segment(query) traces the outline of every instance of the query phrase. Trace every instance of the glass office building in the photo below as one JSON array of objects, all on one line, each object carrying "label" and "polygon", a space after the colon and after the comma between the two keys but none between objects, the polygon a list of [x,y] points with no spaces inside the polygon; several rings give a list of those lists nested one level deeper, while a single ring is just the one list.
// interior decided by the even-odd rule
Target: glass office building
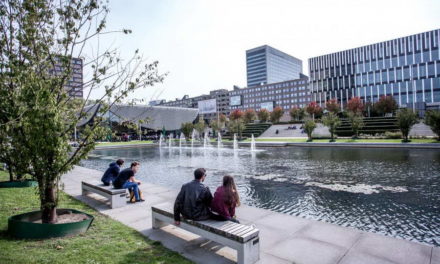
[{"label": "glass office building", "polygon": [[261,85],[286,81],[300,78],[300,74],[302,73],[302,61],[292,56],[266,45],[252,49],[246,51],[247,77],[247,87],[251,87]]},{"label": "glass office building", "polygon": [[310,87],[312,94],[312,100],[324,105],[326,101],[332,98],[337,98],[343,107],[351,97],[360,96],[365,102],[375,102],[383,95],[392,95],[400,106],[409,106],[415,103],[425,103],[427,107],[433,107],[440,106],[440,51],[439,47],[440,41],[440,29],[422,33],[334,53],[320,56],[309,59]]}]

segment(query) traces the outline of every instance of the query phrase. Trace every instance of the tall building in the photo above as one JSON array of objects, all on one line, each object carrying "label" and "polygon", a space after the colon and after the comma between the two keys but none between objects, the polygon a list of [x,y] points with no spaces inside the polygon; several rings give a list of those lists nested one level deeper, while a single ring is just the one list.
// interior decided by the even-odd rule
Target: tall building
[{"label": "tall building", "polygon": [[254,48],[246,51],[247,77],[247,87],[251,87],[259,85],[281,82],[300,78],[300,74],[302,73],[302,61],[290,55],[266,45],[260,47]]},{"label": "tall building", "polygon": [[[71,61],[71,69],[72,67],[71,77],[67,82],[67,83],[64,88],[65,88],[68,93],[71,97],[83,98],[83,60],[80,58],[72,58]],[[63,70],[63,67],[61,62],[59,62],[55,64],[55,68],[53,72],[53,74],[57,75],[62,74]]]},{"label": "tall building", "polygon": [[375,102],[383,95],[392,95],[400,106],[407,106],[425,104],[427,108],[440,106],[440,51],[439,47],[440,41],[440,29],[417,34],[347,50],[320,56],[309,59],[310,88],[313,94],[312,100],[318,102],[322,105],[331,98],[337,98],[343,106],[351,98],[357,96],[367,102]]},{"label": "tall building", "polygon": [[242,88],[234,87],[234,90],[229,92],[230,97],[229,99],[230,111],[238,109],[242,110],[253,109],[258,111],[264,108],[271,111],[276,107],[279,106],[285,111],[296,107],[305,107],[310,102],[311,96],[308,87],[308,77],[301,74],[301,78],[293,80],[275,83],[252,87]]}]

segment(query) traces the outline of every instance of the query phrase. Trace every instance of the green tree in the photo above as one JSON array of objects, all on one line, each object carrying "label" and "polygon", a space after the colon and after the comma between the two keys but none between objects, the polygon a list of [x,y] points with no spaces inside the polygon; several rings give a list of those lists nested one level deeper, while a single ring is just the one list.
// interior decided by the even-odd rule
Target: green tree
[{"label": "green tree", "polygon": [[430,110],[425,113],[425,121],[424,121],[426,125],[430,126],[431,130],[438,136],[437,140],[440,141],[440,111],[438,111]]},{"label": "green tree", "polygon": [[282,117],[284,113],[283,109],[279,106],[278,106],[273,109],[273,110],[270,114],[270,118],[272,123],[278,123],[281,118]]},{"label": "green tree", "polygon": [[295,107],[291,109],[289,113],[292,121],[301,121],[305,116],[305,112],[304,108],[301,108]]},{"label": "green tree", "polygon": [[[38,0],[31,1],[9,0],[0,2],[0,70],[0,152],[11,150],[21,157],[15,166],[16,170],[30,175],[38,181],[38,190],[43,223],[56,223],[59,186],[60,177],[83,159],[95,146],[95,141],[105,136],[105,131],[102,116],[115,104],[125,99],[127,95],[138,88],[151,86],[162,81],[164,76],[158,73],[157,62],[145,63],[136,50],[132,58],[124,60],[118,57],[118,50],[98,48],[94,53],[86,54],[84,47],[93,46],[100,35],[116,31],[106,31],[108,8],[95,1],[78,0],[74,1],[62,1]],[[73,58],[84,58],[85,71],[90,73],[91,79],[84,81],[83,90],[102,89],[103,95],[90,105],[86,106],[88,95],[76,105],[73,98],[69,93],[67,84],[72,77]],[[79,122],[90,115],[91,108],[99,113],[92,123],[84,127],[78,140],[79,146],[72,150],[69,142]],[[119,33],[130,33],[130,30],[123,30]],[[57,68],[62,69],[54,73]]]},{"label": "green tree", "polygon": [[333,112],[329,112],[329,113],[325,115],[322,119],[324,125],[328,127],[331,135],[331,139],[330,142],[334,142],[334,136],[336,129],[341,123],[339,117]]},{"label": "green tree", "polygon": [[203,118],[203,115],[199,115],[198,123],[194,124],[194,129],[198,132],[200,137],[201,137],[201,136],[205,130],[206,126],[206,124]]},{"label": "green tree", "polygon": [[245,125],[243,120],[241,119],[237,119],[235,120],[230,120],[228,124],[228,128],[230,132],[235,133],[239,135],[239,139],[243,138],[242,137],[242,132],[245,128]]},{"label": "green tree", "polygon": [[348,114],[348,119],[351,125],[352,130],[354,134],[353,137],[353,139],[357,139],[359,134],[359,130],[363,128],[364,124],[362,115],[358,113],[356,113],[349,111]]},{"label": "green tree", "polygon": [[188,123],[182,123],[181,128],[181,130],[185,137],[188,141],[194,128],[194,125],[190,122],[186,122]]},{"label": "green tree", "polygon": [[317,125],[316,124],[312,119],[309,119],[305,121],[304,125],[304,129],[307,134],[308,138],[307,142],[311,142],[313,141],[312,134]]},{"label": "green tree", "polygon": [[254,120],[255,120],[257,116],[255,110],[253,109],[247,109],[244,113],[244,122],[246,123],[250,123]]},{"label": "green tree", "polygon": [[410,142],[409,138],[408,137],[410,131],[413,125],[417,124],[417,115],[411,110],[407,108],[403,108],[398,111],[397,116],[397,124],[398,126],[401,131],[403,138],[402,142]]},{"label": "green tree", "polygon": [[267,122],[269,120],[270,114],[268,110],[266,109],[262,109],[257,113],[259,121],[263,123]]}]

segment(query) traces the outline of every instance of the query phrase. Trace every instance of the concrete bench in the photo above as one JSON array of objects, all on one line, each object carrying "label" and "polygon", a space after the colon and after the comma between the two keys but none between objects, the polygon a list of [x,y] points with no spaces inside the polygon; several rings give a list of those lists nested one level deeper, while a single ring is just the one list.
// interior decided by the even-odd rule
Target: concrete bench
[{"label": "concrete bench", "polygon": [[[217,221],[213,220],[199,221],[188,220],[182,218],[179,228],[183,229],[213,241],[237,250],[237,262],[240,264],[252,264],[259,260],[259,250],[260,246],[259,239],[259,230],[253,226],[249,226],[228,221]],[[174,224],[174,218],[172,205],[168,204],[164,204],[152,206],[152,227],[156,229],[164,226],[168,224]]]},{"label": "concrete bench", "polygon": [[108,199],[109,199],[111,208],[117,208],[125,206],[127,203],[126,193],[126,189],[115,189],[111,186],[106,186],[101,183],[95,182],[86,182],[82,181],[82,195],[87,195],[87,193],[95,193],[100,195]]}]

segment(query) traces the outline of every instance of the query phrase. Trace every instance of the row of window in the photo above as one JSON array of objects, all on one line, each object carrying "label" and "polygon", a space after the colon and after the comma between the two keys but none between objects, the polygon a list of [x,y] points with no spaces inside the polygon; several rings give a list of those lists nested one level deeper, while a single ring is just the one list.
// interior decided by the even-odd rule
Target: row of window
[{"label": "row of window", "polygon": [[440,41],[439,34],[439,30],[432,31],[410,36],[374,44],[353,49],[322,56],[309,59],[310,68],[315,70],[338,65],[356,62],[361,62],[374,60],[379,58],[380,59],[412,53],[431,50],[438,49]]},{"label": "row of window", "polygon": [[398,82],[404,80],[413,80],[429,78],[440,76],[440,60],[435,64],[433,63],[416,65],[409,67],[397,68],[393,68],[385,70],[354,75],[332,78],[317,82],[312,82],[312,90],[315,91],[323,90],[344,89],[356,86],[356,87],[377,84],[383,84],[391,82]]},{"label": "row of window", "polygon": [[323,69],[319,71],[310,71],[311,80],[315,80],[337,76],[344,75],[348,75],[373,71],[405,66],[409,66],[415,64],[438,61],[440,56],[439,53],[439,49],[434,52],[430,52],[416,53],[413,57],[413,55],[405,55],[393,58],[375,61],[367,62],[359,64],[348,64],[340,66]]},{"label": "row of window", "polygon": [[364,97],[379,97],[383,95],[404,95],[409,98],[412,93],[417,98],[416,94],[418,94],[420,99],[415,102],[424,102],[429,103],[436,102],[440,102],[439,98],[435,96],[440,90],[440,78],[433,78],[424,80],[410,81],[383,85],[379,85],[335,91],[314,93],[313,97],[321,102],[325,98],[338,98],[346,102],[346,98],[351,98],[355,96]]}]

